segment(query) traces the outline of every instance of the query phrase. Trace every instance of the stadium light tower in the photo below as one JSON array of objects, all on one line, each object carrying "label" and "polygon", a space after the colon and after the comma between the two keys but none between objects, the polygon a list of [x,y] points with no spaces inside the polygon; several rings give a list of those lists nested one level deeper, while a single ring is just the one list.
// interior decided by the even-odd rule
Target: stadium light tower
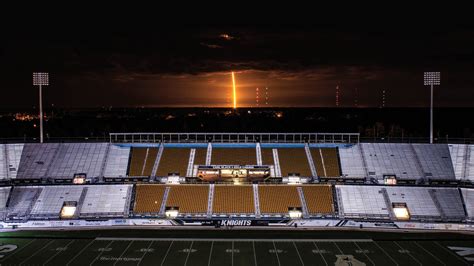
[{"label": "stadium light tower", "polygon": [[440,72],[424,72],[424,85],[427,86],[431,86],[431,95],[430,114],[430,142],[432,145],[433,141],[433,86],[436,85],[440,85]]},{"label": "stadium light tower", "polygon": [[40,126],[40,142],[43,143],[43,118],[42,97],[42,88],[43,84],[45,86],[49,85],[49,75],[48,73],[40,72],[34,72],[33,75],[33,85],[35,86],[39,86],[39,106],[40,112],[39,110]]}]

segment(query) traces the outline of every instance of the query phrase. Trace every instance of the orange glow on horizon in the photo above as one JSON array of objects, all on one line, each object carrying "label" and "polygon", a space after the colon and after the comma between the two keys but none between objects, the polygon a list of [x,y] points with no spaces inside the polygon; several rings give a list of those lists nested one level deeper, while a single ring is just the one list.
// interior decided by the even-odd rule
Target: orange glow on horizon
[{"label": "orange glow on horizon", "polygon": [[236,92],[235,77],[234,73],[232,70],[232,75],[233,91],[233,108],[236,109],[237,107],[237,99]]}]

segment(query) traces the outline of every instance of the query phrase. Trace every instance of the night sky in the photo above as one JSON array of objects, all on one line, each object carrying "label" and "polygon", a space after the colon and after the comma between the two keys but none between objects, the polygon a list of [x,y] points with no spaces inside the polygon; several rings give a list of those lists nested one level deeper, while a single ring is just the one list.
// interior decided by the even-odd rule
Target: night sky
[{"label": "night sky", "polygon": [[[340,84],[340,106],[351,107],[355,105],[355,90],[359,107],[377,107],[381,105],[382,89],[386,90],[386,107],[421,107],[429,105],[429,89],[423,86],[423,71],[442,71],[441,86],[435,89],[435,102],[437,106],[454,107],[474,107],[474,27],[463,25],[429,27],[421,25],[380,26],[376,23],[369,25],[300,25],[296,24],[262,25],[166,25],[159,23],[155,25],[129,25],[125,27],[114,25],[91,25],[49,28],[46,34],[34,28],[15,28],[6,32],[0,46],[1,91],[0,106],[30,108],[37,103],[37,89],[31,85],[32,71],[50,72],[50,85],[45,90],[45,104],[61,107],[97,107],[101,106],[128,107],[227,107],[231,105],[231,71],[235,71],[239,106],[256,106],[256,88],[268,88],[268,107],[335,107],[335,87]],[[259,106],[266,106],[262,98]]]}]

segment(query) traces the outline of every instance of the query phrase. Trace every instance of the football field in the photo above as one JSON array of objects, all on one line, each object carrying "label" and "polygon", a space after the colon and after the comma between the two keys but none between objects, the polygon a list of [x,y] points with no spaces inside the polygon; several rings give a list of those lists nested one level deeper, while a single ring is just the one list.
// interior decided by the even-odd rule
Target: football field
[{"label": "football field", "polygon": [[474,240],[468,238],[456,240],[414,239],[387,240],[359,239],[267,239],[263,238],[255,239],[223,238],[162,238],[103,236],[92,238],[82,238],[78,237],[66,238],[58,237],[34,238],[21,236],[0,238],[0,265],[289,265],[293,266],[304,265],[474,265]]}]

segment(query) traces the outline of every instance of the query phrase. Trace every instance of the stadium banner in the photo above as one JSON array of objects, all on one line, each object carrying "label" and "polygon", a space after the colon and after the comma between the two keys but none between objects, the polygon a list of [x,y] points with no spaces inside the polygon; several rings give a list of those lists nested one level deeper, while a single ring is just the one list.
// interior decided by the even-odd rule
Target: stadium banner
[{"label": "stadium banner", "polygon": [[275,225],[287,226],[290,221],[289,219],[231,219],[174,219],[175,222],[180,225],[193,225],[210,226],[219,227],[248,226],[277,226]]}]

